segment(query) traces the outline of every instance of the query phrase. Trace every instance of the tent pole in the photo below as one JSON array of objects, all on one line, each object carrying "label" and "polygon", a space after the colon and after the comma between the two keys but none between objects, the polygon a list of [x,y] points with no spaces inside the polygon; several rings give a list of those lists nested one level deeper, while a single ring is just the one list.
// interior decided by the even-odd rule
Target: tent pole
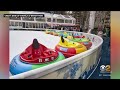
[{"label": "tent pole", "polygon": [[89,23],[88,32],[89,33],[91,33],[91,30],[94,29],[95,17],[95,15],[96,11],[90,11]]}]

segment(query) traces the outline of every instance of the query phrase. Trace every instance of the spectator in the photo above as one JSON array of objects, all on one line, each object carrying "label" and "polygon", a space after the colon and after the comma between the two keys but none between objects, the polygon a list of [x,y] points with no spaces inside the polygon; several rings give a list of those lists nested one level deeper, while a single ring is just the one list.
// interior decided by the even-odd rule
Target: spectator
[{"label": "spectator", "polygon": [[80,29],[80,32],[83,32],[82,26]]},{"label": "spectator", "polygon": [[63,30],[63,27],[61,27],[61,30]]},{"label": "spectator", "polygon": [[110,29],[108,28],[106,28],[106,34],[109,38],[110,36]]},{"label": "spectator", "polygon": [[84,32],[82,30],[82,26],[81,24],[79,28],[80,32]]}]

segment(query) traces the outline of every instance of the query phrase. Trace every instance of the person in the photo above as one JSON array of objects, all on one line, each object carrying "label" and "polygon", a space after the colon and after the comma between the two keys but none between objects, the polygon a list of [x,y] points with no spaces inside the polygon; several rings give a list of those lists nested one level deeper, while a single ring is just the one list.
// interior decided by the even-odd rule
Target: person
[{"label": "person", "polygon": [[61,27],[61,30],[63,30],[63,27]]},{"label": "person", "polygon": [[109,38],[110,36],[110,28],[107,28],[106,30],[106,34]]},{"label": "person", "polygon": [[80,27],[80,32],[83,32],[82,25]]},{"label": "person", "polygon": [[101,24],[100,26],[99,24],[98,29],[97,35],[103,38],[103,28]]},{"label": "person", "polygon": [[83,30],[84,29],[80,28],[80,32],[83,32]]}]

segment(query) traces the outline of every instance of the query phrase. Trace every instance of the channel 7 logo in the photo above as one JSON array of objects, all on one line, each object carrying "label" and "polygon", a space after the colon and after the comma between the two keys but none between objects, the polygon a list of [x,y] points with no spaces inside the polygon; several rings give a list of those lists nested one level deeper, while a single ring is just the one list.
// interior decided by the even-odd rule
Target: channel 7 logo
[{"label": "channel 7 logo", "polygon": [[111,69],[110,65],[101,65],[100,68],[101,72],[110,72],[111,70]]}]

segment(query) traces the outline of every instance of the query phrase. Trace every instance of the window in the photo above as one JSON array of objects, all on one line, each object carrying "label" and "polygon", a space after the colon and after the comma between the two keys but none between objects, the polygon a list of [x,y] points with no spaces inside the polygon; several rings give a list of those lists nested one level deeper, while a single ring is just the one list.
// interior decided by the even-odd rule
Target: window
[{"label": "window", "polygon": [[34,17],[22,17],[23,20],[30,21],[34,21]]},{"label": "window", "polygon": [[26,28],[33,28],[31,26],[32,24],[28,22],[26,22]]},{"label": "window", "polygon": [[47,22],[51,22],[51,18],[47,18]]},{"label": "window", "polygon": [[32,28],[33,26],[33,24],[31,23],[29,23],[29,28]]},{"label": "window", "polygon": [[27,22],[25,24],[25,28],[29,28],[29,26]]},{"label": "window", "polygon": [[36,28],[39,28],[39,23],[36,23]]},{"label": "window", "polygon": [[43,23],[41,23],[41,27],[39,28],[43,28]]},{"label": "window", "polygon": [[21,20],[21,17],[11,16],[13,17],[9,17],[10,20]]},{"label": "window", "polygon": [[25,22],[23,22],[23,28],[25,28]]},{"label": "window", "polygon": [[22,22],[19,22],[19,26],[22,26]]},{"label": "window", "polygon": [[33,28],[36,28],[36,23],[33,23]]},{"label": "window", "polygon": [[10,22],[10,26],[14,26],[14,22]]},{"label": "window", "polygon": [[55,22],[55,19],[53,19],[53,22]]},{"label": "window", "polygon": [[69,23],[72,23],[72,20],[69,20]]},{"label": "window", "polygon": [[15,22],[15,26],[19,26],[19,23],[17,22]]},{"label": "window", "polygon": [[64,20],[62,19],[57,19],[57,23],[64,23]]},{"label": "window", "polygon": [[65,20],[65,23],[72,23],[72,20]]},{"label": "window", "polygon": [[41,28],[41,23],[39,23],[39,28]]},{"label": "window", "polygon": [[36,21],[45,22],[45,18],[40,17],[36,17]]},{"label": "window", "polygon": [[65,23],[68,23],[70,21],[66,20],[65,19]]}]

